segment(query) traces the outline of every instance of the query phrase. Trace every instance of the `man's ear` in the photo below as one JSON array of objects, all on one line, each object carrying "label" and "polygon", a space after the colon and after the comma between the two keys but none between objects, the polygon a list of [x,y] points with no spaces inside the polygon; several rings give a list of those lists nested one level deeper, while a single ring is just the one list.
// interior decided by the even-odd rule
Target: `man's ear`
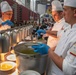
[{"label": "man's ear", "polygon": [[74,15],[76,18],[76,9],[74,9]]}]

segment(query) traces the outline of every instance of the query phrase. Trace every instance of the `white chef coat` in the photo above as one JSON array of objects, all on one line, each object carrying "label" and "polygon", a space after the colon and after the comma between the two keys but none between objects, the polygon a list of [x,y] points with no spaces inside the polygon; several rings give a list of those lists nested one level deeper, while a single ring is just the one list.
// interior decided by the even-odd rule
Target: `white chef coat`
[{"label": "white chef coat", "polygon": [[[52,60],[50,68],[48,74],[49,75],[76,75],[76,57],[72,56],[70,53],[70,49],[73,50],[74,49],[71,49],[72,48],[75,43],[76,45],[76,24],[74,24],[72,28],[67,30],[65,33],[66,34],[63,34],[55,50],[55,53],[60,56],[64,58],[62,68],[63,66],[63,71],[62,71],[57,67],[53,61]],[[71,61],[72,61],[72,63],[68,63]],[[76,52],[76,51],[74,51],[75,54]],[[76,46],[75,49],[76,50]],[[68,71],[69,69],[69,73]]]},{"label": "white chef coat", "polygon": [[60,38],[62,34],[61,30],[70,25],[66,23],[63,17],[62,19],[55,23],[52,29],[52,31],[58,31],[58,35],[57,33],[58,38],[57,38],[50,36],[48,38],[47,45],[51,48],[55,47],[57,45]]},{"label": "white chef coat", "polygon": [[[6,30],[12,28],[10,26],[6,25],[0,27],[0,32],[2,30]],[[0,17],[0,25],[3,21],[4,22]]]}]

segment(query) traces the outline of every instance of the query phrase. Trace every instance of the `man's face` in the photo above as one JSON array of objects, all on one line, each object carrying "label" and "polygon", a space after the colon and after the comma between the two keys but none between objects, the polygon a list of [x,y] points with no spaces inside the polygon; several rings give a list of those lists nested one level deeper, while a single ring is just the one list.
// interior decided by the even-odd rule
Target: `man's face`
[{"label": "man's face", "polygon": [[52,11],[52,16],[56,23],[57,22],[62,18],[62,16],[61,18],[62,14],[60,14],[56,11]]},{"label": "man's face", "polygon": [[10,11],[2,13],[2,17],[4,21],[9,20],[11,20],[13,13],[12,11]]},{"label": "man's face", "polygon": [[72,23],[74,15],[74,12],[70,7],[64,6],[64,11],[63,12],[65,21],[70,24]]}]

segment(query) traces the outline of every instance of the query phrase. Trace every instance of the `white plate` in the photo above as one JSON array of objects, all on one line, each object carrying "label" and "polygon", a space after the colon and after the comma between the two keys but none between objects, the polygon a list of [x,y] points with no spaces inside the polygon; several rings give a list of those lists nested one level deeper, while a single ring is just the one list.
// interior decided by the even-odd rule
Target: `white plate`
[{"label": "white plate", "polygon": [[32,70],[27,70],[23,72],[19,75],[39,75],[41,74],[36,71]]},{"label": "white plate", "polygon": [[6,59],[12,61],[16,61],[16,57],[15,54],[11,54],[7,56]]}]

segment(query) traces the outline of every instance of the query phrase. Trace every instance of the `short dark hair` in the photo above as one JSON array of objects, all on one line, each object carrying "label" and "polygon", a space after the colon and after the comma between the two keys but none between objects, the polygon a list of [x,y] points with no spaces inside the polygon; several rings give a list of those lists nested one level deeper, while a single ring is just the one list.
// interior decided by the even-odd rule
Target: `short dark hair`
[{"label": "short dark hair", "polygon": [[58,11],[57,10],[58,14],[60,14],[64,11]]},{"label": "short dark hair", "polygon": [[76,8],[74,7],[69,7],[73,10],[75,10]]}]

